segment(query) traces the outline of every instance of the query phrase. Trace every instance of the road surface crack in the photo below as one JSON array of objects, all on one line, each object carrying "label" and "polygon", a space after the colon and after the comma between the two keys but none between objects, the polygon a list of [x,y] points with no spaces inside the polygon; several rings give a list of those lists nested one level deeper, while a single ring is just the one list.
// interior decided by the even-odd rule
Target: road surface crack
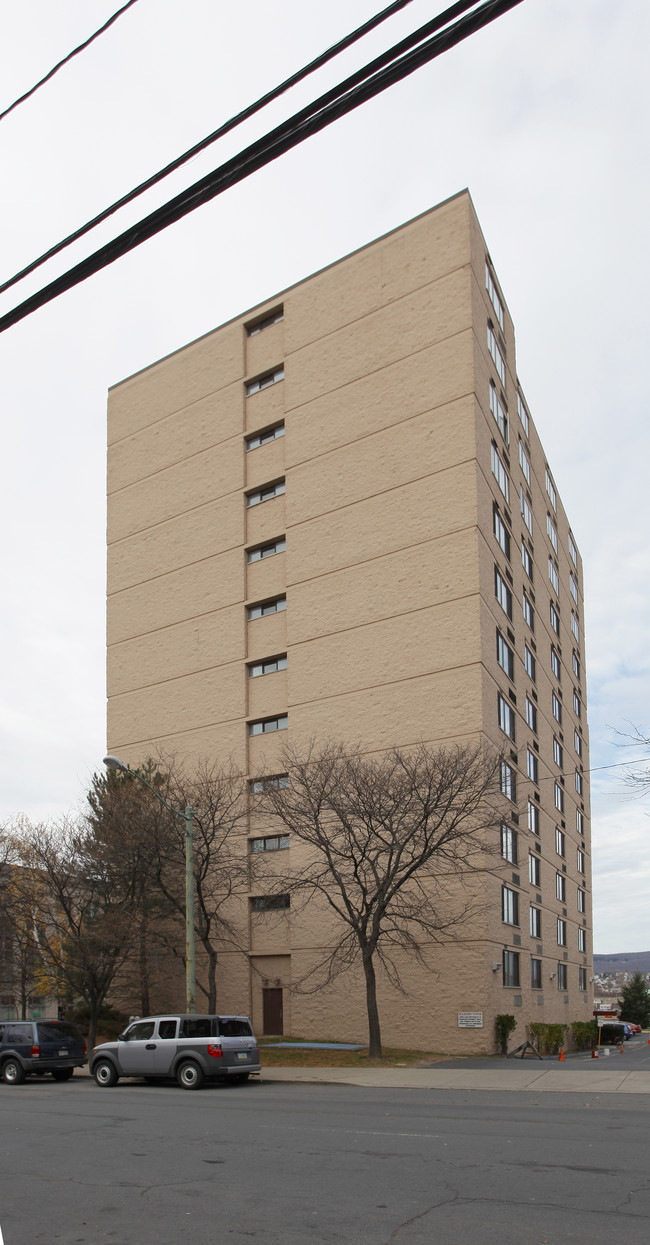
[{"label": "road surface crack", "polygon": [[384,1245],[392,1245],[399,1233],[417,1221],[426,1217],[433,1211],[443,1206],[452,1204],[458,1200],[460,1196],[459,1192],[454,1192],[452,1196],[444,1198],[430,1206],[421,1212],[411,1217],[396,1227]]},{"label": "road surface crack", "polygon": [[630,1205],[632,1197],[636,1194],[646,1191],[648,1187],[648,1183],[646,1179],[642,1184],[642,1185],[629,1191],[625,1198],[620,1203],[615,1206],[614,1211],[616,1213],[620,1213],[623,1209],[625,1207]]}]

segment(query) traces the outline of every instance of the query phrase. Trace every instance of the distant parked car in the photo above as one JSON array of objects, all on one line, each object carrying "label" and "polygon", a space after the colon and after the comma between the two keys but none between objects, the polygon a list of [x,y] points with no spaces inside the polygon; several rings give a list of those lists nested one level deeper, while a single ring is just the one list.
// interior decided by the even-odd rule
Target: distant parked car
[{"label": "distant parked car", "polygon": [[251,1072],[260,1073],[259,1051],[249,1018],[245,1016],[168,1015],[149,1017],[135,1021],[113,1042],[104,1043],[93,1050],[89,1068],[99,1087],[113,1087],[121,1076],[143,1078],[149,1082],[174,1078],[183,1089],[200,1089],[207,1079],[246,1081]]},{"label": "distant parked car", "polygon": [[642,1027],[639,1025],[632,1022],[623,1022],[631,1032],[631,1036],[642,1033]]},{"label": "distant parked car", "polygon": [[86,1062],[86,1043],[80,1030],[68,1021],[50,1020],[44,1021],[0,1022],[0,1074],[7,1085],[19,1085],[29,1074],[43,1075],[49,1072],[56,1081],[65,1081],[71,1079],[75,1067],[82,1067]]},{"label": "distant parked car", "polygon": [[630,1039],[632,1035],[627,1025],[619,1021],[612,1021],[603,1025],[600,1031],[600,1045],[619,1045],[624,1041]]}]

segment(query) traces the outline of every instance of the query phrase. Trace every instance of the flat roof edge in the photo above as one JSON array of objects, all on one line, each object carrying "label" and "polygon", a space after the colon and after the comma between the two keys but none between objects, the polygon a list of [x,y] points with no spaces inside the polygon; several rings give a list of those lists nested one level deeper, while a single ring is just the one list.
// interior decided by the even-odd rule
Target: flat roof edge
[{"label": "flat roof edge", "polygon": [[260,308],[279,299],[299,286],[344,262],[358,254],[430,215],[457,199],[467,196],[476,216],[476,213],[469,188],[465,187],[459,191],[420,213],[327,264],[288,286],[283,288],[250,307],[239,312],[227,320],[217,325],[173,350],[109,386],[109,393],[139,376],[204,340],[208,337],[238,320],[251,314]]}]

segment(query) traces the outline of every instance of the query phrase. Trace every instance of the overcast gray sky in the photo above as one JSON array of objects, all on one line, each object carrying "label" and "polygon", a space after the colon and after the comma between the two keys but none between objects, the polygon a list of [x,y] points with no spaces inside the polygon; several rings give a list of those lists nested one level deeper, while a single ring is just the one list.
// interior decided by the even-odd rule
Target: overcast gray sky
[{"label": "overcast gray sky", "polygon": [[[105,414],[107,386],[462,189],[470,188],[517,331],[518,371],[584,559],[591,765],[602,768],[643,754],[616,741],[634,723],[650,735],[648,398],[648,72],[650,6],[644,0],[526,0],[497,23],[0,336],[0,399],[3,419],[2,524],[2,656],[0,821],[21,813],[37,819],[75,808],[104,751]],[[0,124],[3,179],[0,279],[6,277],[376,11],[382,0],[331,0],[324,6],[289,0],[229,5],[208,0],[140,0],[106,34]],[[650,801],[631,798],[619,769],[597,769],[592,781],[595,951],[647,950],[650,946]],[[119,0],[23,0],[3,13],[0,110],[119,8]],[[439,10],[444,1],[414,0],[405,12],[272,109],[196,160],[94,234],[92,249],[185,187],[299,105]],[[0,313],[90,251],[87,239],[0,300]]]}]

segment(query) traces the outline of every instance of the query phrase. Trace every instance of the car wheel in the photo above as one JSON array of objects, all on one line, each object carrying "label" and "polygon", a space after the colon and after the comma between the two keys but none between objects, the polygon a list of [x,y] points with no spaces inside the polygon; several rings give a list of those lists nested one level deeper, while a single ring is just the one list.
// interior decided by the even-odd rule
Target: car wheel
[{"label": "car wheel", "polygon": [[64,1068],[62,1069],[56,1069],[52,1071],[52,1076],[55,1081],[63,1082],[69,1080],[73,1075],[74,1068]]},{"label": "car wheel", "polygon": [[93,1075],[97,1085],[101,1087],[111,1087],[115,1085],[119,1079],[117,1071],[111,1060],[103,1059],[94,1064]]},{"label": "car wheel", "polygon": [[8,1058],[3,1065],[2,1070],[2,1078],[6,1084],[11,1085],[21,1084],[25,1079],[25,1072],[20,1062],[14,1058]]},{"label": "car wheel", "polygon": [[181,1063],[178,1068],[176,1074],[177,1083],[183,1088],[189,1090],[195,1090],[201,1088],[205,1080],[205,1075],[202,1069],[196,1062],[187,1060]]}]

